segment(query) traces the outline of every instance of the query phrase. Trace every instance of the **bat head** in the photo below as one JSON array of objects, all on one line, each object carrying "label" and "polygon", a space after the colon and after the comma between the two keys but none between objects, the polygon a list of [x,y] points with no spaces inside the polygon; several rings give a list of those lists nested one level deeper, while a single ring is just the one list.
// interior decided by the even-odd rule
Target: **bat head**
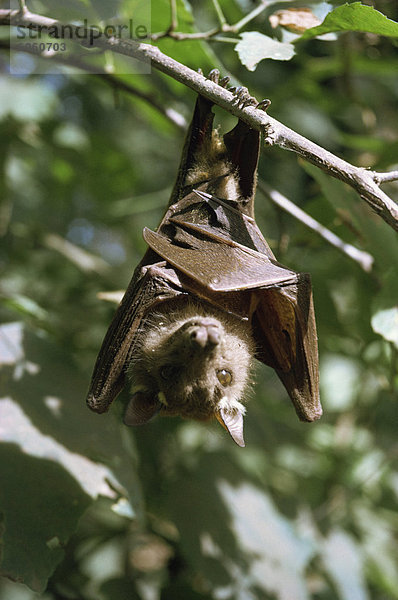
[{"label": "bat head", "polygon": [[129,364],[128,375],[132,383],[132,397],[127,407],[124,420],[127,425],[137,425],[146,423],[157,414],[174,415],[204,421],[215,418],[226,428],[237,443],[243,447],[243,416],[246,410],[240,400],[244,395],[248,384],[252,357],[254,353],[250,324],[227,313],[199,304],[185,301],[181,306],[168,308],[152,316],[140,334],[139,346]]}]

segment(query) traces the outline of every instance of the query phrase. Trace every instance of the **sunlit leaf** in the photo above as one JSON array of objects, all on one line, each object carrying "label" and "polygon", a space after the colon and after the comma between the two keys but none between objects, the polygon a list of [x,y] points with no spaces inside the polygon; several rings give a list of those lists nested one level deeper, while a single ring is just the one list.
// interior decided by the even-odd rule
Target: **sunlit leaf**
[{"label": "sunlit leaf", "polygon": [[273,28],[280,26],[285,28],[295,33],[301,33],[310,28],[317,26],[321,23],[320,19],[308,8],[303,7],[299,9],[295,8],[285,9],[278,10],[269,17],[270,23]]},{"label": "sunlit leaf", "polygon": [[288,43],[283,43],[273,39],[259,32],[254,31],[252,32],[243,32],[241,35],[241,40],[236,44],[235,49],[242,63],[246,66],[249,71],[254,71],[261,60],[269,58],[275,60],[289,60],[294,56],[295,52],[294,47]]},{"label": "sunlit leaf", "polygon": [[252,578],[252,585],[267,593],[275,595],[278,600],[305,600],[310,598],[307,591],[304,576],[305,570],[315,550],[310,541],[300,537],[289,522],[279,513],[266,494],[248,484],[243,484],[236,489],[223,480],[218,485],[232,519],[231,527],[242,549],[246,554],[249,565],[246,577]]},{"label": "sunlit leaf", "polygon": [[398,37],[398,24],[370,6],[366,6],[359,2],[345,4],[336,8],[327,15],[321,25],[307,30],[298,40],[302,40],[332,32],[345,31],[350,31],[367,32],[380,35],[394,37]]},{"label": "sunlit leaf", "polygon": [[323,546],[323,562],[326,570],[332,579],[338,591],[338,598],[341,600],[368,600],[369,597],[365,583],[364,559],[360,550],[352,537],[341,529],[335,529],[325,540]]},{"label": "sunlit leaf", "polygon": [[37,592],[45,591],[48,578],[64,555],[63,546],[76,528],[79,517],[90,502],[89,498],[70,474],[54,461],[35,458],[23,452],[15,444],[0,444],[0,508],[2,517],[1,530],[2,555],[0,565],[0,573],[14,580],[21,581]]},{"label": "sunlit leaf", "polygon": [[48,317],[48,313],[42,308],[32,299],[27,297],[20,294],[13,294],[15,295],[6,296],[0,299],[0,303],[8,307],[18,313],[24,315],[32,317],[40,321],[40,320],[44,321]]},{"label": "sunlit leaf", "polygon": [[[4,346],[0,408],[0,450],[3,454],[0,463],[0,512],[3,517],[3,551],[2,574],[24,582],[36,591],[44,591],[47,579],[63,557],[62,547],[73,533],[79,518],[92,500],[98,496],[107,497],[117,502],[124,498],[124,514],[137,517],[136,509],[140,491],[130,457],[132,450],[125,446],[120,436],[120,429],[116,419],[101,420],[87,409],[84,402],[87,383],[73,364],[60,349],[30,333],[18,323],[3,325],[0,330],[0,351]],[[127,496],[131,504],[127,511]]]},{"label": "sunlit leaf", "polygon": [[355,503],[354,508],[354,516],[357,526],[363,533],[363,539],[362,543],[371,575],[373,580],[381,583],[386,595],[394,599],[398,597],[398,572],[394,558],[395,556],[396,541],[394,538],[394,530],[395,512],[383,511],[383,514],[376,513],[366,501],[360,500]]},{"label": "sunlit leaf", "polygon": [[355,403],[357,393],[359,389],[360,374],[358,364],[350,358],[336,355],[327,355],[322,357],[321,366],[321,380],[322,398],[330,410],[346,410]]},{"label": "sunlit leaf", "polygon": [[393,307],[393,308],[382,310],[373,315],[371,321],[372,327],[375,332],[379,334],[385,339],[390,342],[392,342],[398,349],[398,307]]},{"label": "sunlit leaf", "polygon": [[[0,403],[0,441],[17,444],[25,454],[42,459],[49,459],[62,465],[76,480],[88,495],[94,497],[101,495],[113,498],[116,496],[115,491],[110,486],[108,482],[114,479],[110,469],[99,463],[95,463],[84,456],[71,452],[64,446],[50,436],[42,434],[33,424],[17,404],[9,398],[1,398]],[[54,397],[48,397],[43,400],[49,411],[56,418],[62,418],[62,399]],[[115,479],[113,485],[117,485]]]},{"label": "sunlit leaf", "polygon": [[50,86],[36,80],[29,80],[21,79],[7,80],[3,77],[0,81],[0,94],[1,98],[0,109],[0,119],[6,118],[12,115],[15,119],[38,121],[52,113],[55,109],[58,102],[55,92]]}]

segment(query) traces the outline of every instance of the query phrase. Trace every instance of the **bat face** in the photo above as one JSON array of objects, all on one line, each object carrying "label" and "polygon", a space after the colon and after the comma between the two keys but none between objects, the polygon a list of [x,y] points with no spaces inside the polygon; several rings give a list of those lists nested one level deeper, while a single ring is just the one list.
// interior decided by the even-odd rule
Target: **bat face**
[{"label": "bat face", "polygon": [[[205,421],[216,417],[224,424],[228,417],[240,419],[246,411],[240,401],[245,396],[254,348],[250,324],[246,321],[203,304],[194,303],[184,297],[181,301],[166,302],[161,311],[152,315],[141,332],[138,346],[130,361],[127,374],[132,386],[131,390],[132,396],[125,414],[125,423],[129,425],[143,424],[157,414],[182,417]],[[243,432],[230,431],[236,442],[243,446]]]},{"label": "bat face", "polygon": [[129,386],[131,393],[124,420],[127,425],[142,425],[157,415],[178,415],[203,421],[216,417],[239,445],[243,446],[243,401],[247,388],[251,362],[254,357],[274,369],[287,391],[301,420],[313,421],[322,415],[319,397],[317,341],[310,275],[297,273],[278,263],[254,220],[254,200],[260,135],[241,121],[222,138],[213,129],[213,115],[210,102],[199,96],[183,151],[179,172],[166,212],[156,232],[145,228],[143,234],[149,248],[136,270],[105,337],[95,367],[87,399],[88,406],[97,413],[105,412],[123,387]]}]

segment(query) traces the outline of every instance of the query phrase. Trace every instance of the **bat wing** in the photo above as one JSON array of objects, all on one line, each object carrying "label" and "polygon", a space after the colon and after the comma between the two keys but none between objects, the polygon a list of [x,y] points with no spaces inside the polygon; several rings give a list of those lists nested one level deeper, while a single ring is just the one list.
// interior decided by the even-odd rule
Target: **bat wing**
[{"label": "bat wing", "polygon": [[94,411],[100,413],[105,412],[124,386],[125,376],[125,367],[128,363],[133,351],[138,329],[148,313],[159,303],[183,293],[179,285],[178,277],[173,269],[169,268],[163,263],[153,264],[142,267],[146,257],[136,270],[131,282],[116,312],[102,344],[95,366],[87,398],[87,404]]},{"label": "bat wing", "polygon": [[144,238],[148,245],[173,266],[211,292],[234,292],[248,290],[252,291],[250,314],[257,346],[257,358],[274,369],[285,386],[301,420],[312,421],[319,418],[322,413],[319,397],[318,364],[318,355],[315,320],[310,279],[307,274],[299,274],[284,267],[265,254],[239,244],[218,230],[205,225],[186,223],[174,218],[177,231],[172,241],[164,235],[145,229]]},{"label": "bat wing", "polygon": [[196,236],[181,229],[175,243],[165,236],[146,228],[143,234],[145,240],[152,249],[177,269],[181,271],[211,291],[224,292],[286,285],[297,281],[297,274],[281,266],[275,261],[263,254],[232,242],[222,243],[210,237]]},{"label": "bat wing", "polygon": [[297,282],[280,288],[261,290],[256,291],[257,300],[255,309],[252,319],[253,329],[258,349],[257,356],[259,360],[274,368],[289,394],[300,420],[307,421],[314,421],[322,416],[322,410],[319,398],[318,354],[315,319],[310,279],[309,274],[299,274]]}]

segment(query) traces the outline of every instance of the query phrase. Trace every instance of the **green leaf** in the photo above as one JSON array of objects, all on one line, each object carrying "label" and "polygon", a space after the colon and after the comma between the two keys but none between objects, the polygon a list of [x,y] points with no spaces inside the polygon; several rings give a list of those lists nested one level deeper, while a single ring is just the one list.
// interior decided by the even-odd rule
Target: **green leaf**
[{"label": "green leaf", "polygon": [[53,113],[58,103],[58,100],[53,89],[42,81],[34,80],[16,79],[0,80],[0,94],[1,98],[0,109],[0,120],[5,119],[11,116],[18,120],[39,121]]},{"label": "green leaf", "polygon": [[373,330],[380,335],[386,340],[394,344],[398,349],[398,307],[394,307],[389,309],[379,311],[373,315],[371,322]]},{"label": "green leaf", "polygon": [[366,6],[358,2],[347,4],[336,8],[328,14],[321,25],[308,29],[297,41],[305,40],[331,32],[346,31],[353,31],[373,33],[379,35],[394,37],[398,37],[398,23],[389,19],[384,15],[370,6]]},{"label": "green leaf", "polygon": [[[47,580],[63,557],[62,548],[74,531],[79,517],[94,498],[104,495],[117,503],[117,509],[124,502],[124,515],[137,517],[142,505],[139,482],[131,460],[133,451],[125,435],[120,435],[119,420],[109,415],[103,420],[88,410],[84,401],[87,385],[87,374],[83,377],[65,352],[46,340],[33,335],[21,323],[9,323],[0,327],[0,365],[2,362],[2,381],[0,406],[0,514],[3,520],[0,530],[2,537],[2,574],[24,583],[36,591],[44,591]],[[132,505],[132,514],[126,510],[127,495]]]},{"label": "green leaf", "polygon": [[254,31],[252,32],[245,32],[241,34],[241,39],[235,47],[241,61],[245,65],[249,71],[254,71],[261,60],[269,58],[276,60],[289,60],[294,56],[295,52],[293,45],[288,43],[283,43],[264,35],[259,32]]},{"label": "green leaf", "polygon": [[23,582],[37,592],[44,591],[49,577],[64,555],[63,546],[77,525],[78,519],[89,504],[90,500],[70,474],[53,461],[34,458],[24,453],[14,444],[1,444],[0,449],[0,503],[2,519],[2,556],[0,568],[1,575]]},{"label": "green leaf", "polygon": [[363,532],[362,545],[367,561],[368,572],[372,572],[371,578],[377,582],[384,591],[384,597],[394,599],[398,598],[398,571],[395,564],[396,546],[396,540],[394,535],[396,516],[394,511],[383,511],[379,514],[363,499],[353,503],[353,516],[359,531]]},{"label": "green leaf", "polygon": [[[246,555],[251,557],[250,565],[246,574],[251,578],[254,586],[281,599],[290,598],[297,600],[306,600],[309,596],[306,589],[304,574],[306,568],[314,553],[314,547],[310,541],[300,536],[286,518],[281,515],[265,493],[251,485],[246,483],[235,487],[224,479],[217,484],[230,514],[232,529]],[[252,515],[256,515],[254,523]]]},{"label": "green leaf", "polygon": [[15,294],[8,297],[0,298],[0,303],[9,308],[13,310],[21,315],[25,315],[31,317],[40,321],[45,321],[48,317],[48,313],[42,308],[32,299],[27,297],[20,294]]}]

